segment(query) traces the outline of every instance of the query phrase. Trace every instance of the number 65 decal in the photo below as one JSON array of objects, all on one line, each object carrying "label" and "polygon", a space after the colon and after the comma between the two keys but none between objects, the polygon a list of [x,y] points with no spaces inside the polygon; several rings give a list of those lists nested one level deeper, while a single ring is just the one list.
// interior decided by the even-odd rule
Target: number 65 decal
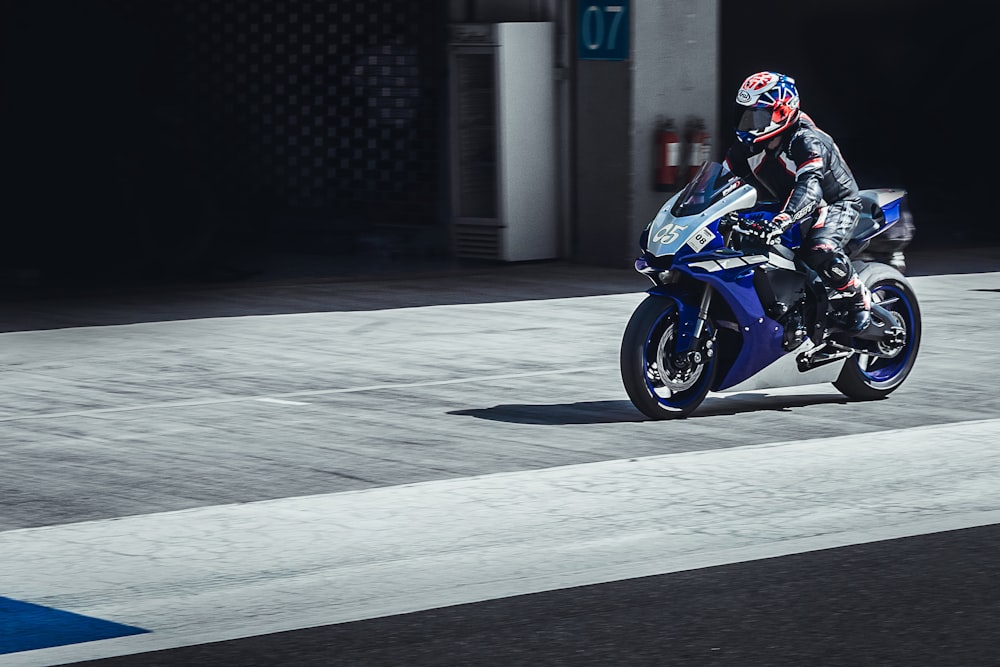
[{"label": "number 65 decal", "polygon": [[663,244],[670,244],[675,242],[679,237],[681,231],[685,230],[688,226],[683,226],[672,223],[668,223],[656,232],[651,239],[652,242]]}]

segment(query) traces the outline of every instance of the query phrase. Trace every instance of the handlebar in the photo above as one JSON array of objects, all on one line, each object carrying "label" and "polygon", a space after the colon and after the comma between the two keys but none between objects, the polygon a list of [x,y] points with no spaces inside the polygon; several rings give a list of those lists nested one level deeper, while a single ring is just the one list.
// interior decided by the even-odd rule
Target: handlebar
[{"label": "handlebar", "polygon": [[719,231],[723,233],[727,233],[733,230],[741,218],[741,216],[736,212],[731,212],[726,214],[720,219],[718,227]]}]

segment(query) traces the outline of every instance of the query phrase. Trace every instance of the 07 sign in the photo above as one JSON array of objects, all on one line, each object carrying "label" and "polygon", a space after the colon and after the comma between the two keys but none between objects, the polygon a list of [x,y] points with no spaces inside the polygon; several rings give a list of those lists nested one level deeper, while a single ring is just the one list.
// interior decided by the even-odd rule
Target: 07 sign
[{"label": "07 sign", "polygon": [[582,60],[627,60],[629,53],[629,35],[630,31],[629,0],[620,0],[609,2],[596,2],[592,0],[578,0],[578,29],[577,33],[578,51],[578,58]]}]

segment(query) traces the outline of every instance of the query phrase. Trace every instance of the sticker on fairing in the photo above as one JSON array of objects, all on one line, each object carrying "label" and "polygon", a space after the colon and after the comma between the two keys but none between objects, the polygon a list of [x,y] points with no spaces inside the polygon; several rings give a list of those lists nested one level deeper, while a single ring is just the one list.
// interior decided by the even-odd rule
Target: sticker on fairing
[{"label": "sticker on fairing", "polygon": [[693,251],[697,252],[703,249],[715,236],[714,232],[707,228],[701,228],[691,235],[687,241],[687,245],[692,248]]}]

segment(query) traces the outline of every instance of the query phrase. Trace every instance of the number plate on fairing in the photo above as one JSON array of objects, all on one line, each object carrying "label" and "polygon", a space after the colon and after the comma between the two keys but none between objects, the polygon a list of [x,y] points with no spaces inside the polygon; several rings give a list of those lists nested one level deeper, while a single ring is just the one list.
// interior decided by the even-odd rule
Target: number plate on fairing
[{"label": "number plate on fairing", "polygon": [[698,230],[690,236],[686,243],[691,248],[696,252],[700,251],[717,236],[711,229],[706,227]]}]

